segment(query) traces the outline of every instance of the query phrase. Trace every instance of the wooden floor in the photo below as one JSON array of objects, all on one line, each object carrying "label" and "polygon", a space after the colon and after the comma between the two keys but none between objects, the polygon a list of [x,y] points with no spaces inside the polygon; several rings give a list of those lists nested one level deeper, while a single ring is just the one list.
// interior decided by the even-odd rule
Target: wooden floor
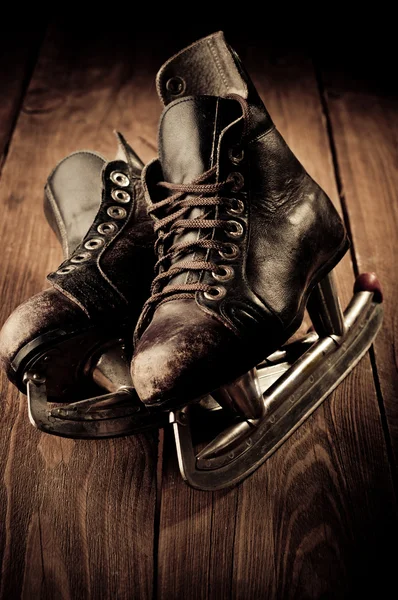
[{"label": "wooden floor", "polygon": [[[97,599],[293,599],[395,597],[387,586],[396,585],[397,539],[396,463],[398,448],[398,279],[397,274],[398,220],[396,132],[397,108],[388,89],[365,68],[354,71],[320,45],[316,52],[232,33],[227,40],[238,50],[279,130],[312,176],[324,187],[345,219],[352,241],[352,251],[337,268],[339,290],[344,304],[350,299],[355,274],[375,270],[384,286],[386,320],[373,348],[335,392],[268,462],[236,488],[216,493],[193,491],[181,481],[169,432],[105,441],[71,441],[41,434],[28,423],[26,399],[0,374],[0,532],[1,598]],[[61,262],[61,249],[45,221],[42,208],[42,189],[49,172],[63,156],[78,149],[93,149],[111,158],[115,151],[114,128],[122,131],[145,162],[156,155],[157,123],[161,110],[153,81],[158,68],[173,53],[199,37],[195,31],[173,36],[158,33],[114,36],[104,32],[75,32],[53,25],[22,36],[1,36],[0,49],[0,249],[0,326],[17,304],[45,287],[45,275]]]}]

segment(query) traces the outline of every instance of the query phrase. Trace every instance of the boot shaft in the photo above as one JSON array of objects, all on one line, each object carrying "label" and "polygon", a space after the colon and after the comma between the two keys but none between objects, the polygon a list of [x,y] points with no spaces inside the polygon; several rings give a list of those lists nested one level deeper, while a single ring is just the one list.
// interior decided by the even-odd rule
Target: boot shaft
[{"label": "boot shaft", "polygon": [[[328,265],[338,261],[348,246],[343,223],[330,200],[295,157],[275,127],[253,84],[236,54],[226,43],[221,31],[193,44],[170,59],[160,70],[157,77],[157,90],[165,106],[159,126],[159,164],[153,163],[143,172],[149,208],[156,213],[156,203],[163,199],[158,186],[161,179],[173,184],[188,184],[213,168],[212,181],[219,183],[233,177],[243,182],[243,186],[217,207],[196,207],[183,216],[185,220],[202,218],[229,221],[236,231],[227,241],[235,256],[228,261],[215,251],[199,251],[170,260],[173,267],[193,259],[213,262],[224,269],[233,269],[234,277],[222,284],[223,298],[215,301],[198,290],[197,300],[205,309],[222,316],[228,326],[236,330],[240,328],[236,307],[245,298],[244,312],[251,315],[255,323],[259,322],[259,311],[270,311],[287,326],[303,308],[306,289]],[[170,230],[167,246],[191,242],[196,238],[227,240],[206,229],[191,229],[173,236]],[[168,285],[199,281],[214,287],[214,276],[210,271],[201,272],[188,270],[161,282]]]},{"label": "boot shaft", "polygon": [[54,287],[78,304],[91,319],[107,312],[111,320],[120,316],[113,312],[119,308],[126,311],[127,307],[134,313],[138,312],[148,293],[153,265],[153,225],[147,214],[141,183],[141,171],[143,164],[121,135],[118,133],[119,151],[115,160],[107,162],[98,155],[87,152],[81,152],[70,155],[57,166],[49,178],[45,190],[45,209],[48,220],[63,245],[65,260],[55,272],[49,274],[48,278]]}]

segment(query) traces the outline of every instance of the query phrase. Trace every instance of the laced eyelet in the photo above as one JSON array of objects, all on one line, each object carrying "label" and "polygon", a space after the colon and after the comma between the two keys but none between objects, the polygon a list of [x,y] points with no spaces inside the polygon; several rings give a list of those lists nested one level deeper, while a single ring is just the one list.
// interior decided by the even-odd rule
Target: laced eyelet
[{"label": "laced eyelet", "polygon": [[213,286],[209,289],[211,289],[211,291],[206,291],[205,290],[204,295],[206,299],[214,301],[215,300],[219,300],[225,296],[226,294],[226,289],[220,286]]},{"label": "laced eyelet", "polygon": [[167,81],[166,86],[167,91],[169,91],[171,95],[175,96],[179,96],[180,95],[184,92],[186,88],[186,85],[185,80],[178,76],[174,76]]},{"label": "laced eyelet", "polygon": [[240,222],[233,220],[229,220],[231,221],[227,221],[228,228],[225,229],[226,233],[229,237],[237,238],[242,236],[244,232],[243,226]]},{"label": "laced eyelet", "polygon": [[105,235],[111,234],[115,232],[117,230],[117,226],[114,223],[110,222],[106,222],[101,224],[97,227],[97,230],[100,234]]},{"label": "laced eyelet", "polygon": [[[240,253],[240,249],[237,245],[233,244],[226,243],[225,245],[224,243],[224,250],[219,250],[219,255],[225,260],[232,260],[238,257]],[[229,251],[225,252],[225,251],[228,247]]]},{"label": "laced eyelet", "polygon": [[87,261],[91,258],[91,254],[88,252],[83,252],[74,256],[70,259],[71,261],[71,263],[75,263],[79,264]]},{"label": "laced eyelet", "polygon": [[232,279],[234,275],[234,271],[232,267],[222,265],[218,267],[218,272],[212,272],[212,276],[215,280],[223,282]]},{"label": "laced eyelet", "polygon": [[229,157],[230,161],[234,164],[238,164],[242,162],[244,158],[244,151],[242,148],[239,152],[239,150],[237,146],[233,147],[231,147],[228,152]]},{"label": "laced eyelet", "polygon": [[226,211],[228,214],[235,215],[240,215],[244,212],[245,208],[244,202],[240,199],[234,198],[230,198],[232,199],[229,199],[227,204]]},{"label": "laced eyelet", "polygon": [[63,275],[67,274],[76,269],[77,268],[73,265],[70,265],[63,267],[55,272],[59,275]]},{"label": "laced eyelet", "polygon": [[110,178],[112,182],[121,187],[126,187],[130,184],[130,180],[129,179],[124,173],[118,171],[114,171],[110,174]]},{"label": "laced eyelet", "polygon": [[117,206],[112,206],[107,209],[107,213],[111,218],[118,219],[122,219],[126,217],[127,213],[125,209],[121,207]]},{"label": "laced eyelet", "polygon": [[84,247],[89,250],[95,250],[103,246],[104,244],[104,240],[100,238],[93,238],[89,240],[84,244]]},{"label": "laced eyelet", "polygon": [[228,178],[233,180],[233,184],[231,188],[233,192],[237,192],[241,190],[243,188],[244,184],[244,178],[242,174],[240,172],[236,171],[237,172],[231,172]]},{"label": "laced eyelet", "polygon": [[127,203],[131,200],[130,193],[129,195],[126,191],[119,189],[113,189],[111,193],[112,198],[116,201],[122,203]]}]

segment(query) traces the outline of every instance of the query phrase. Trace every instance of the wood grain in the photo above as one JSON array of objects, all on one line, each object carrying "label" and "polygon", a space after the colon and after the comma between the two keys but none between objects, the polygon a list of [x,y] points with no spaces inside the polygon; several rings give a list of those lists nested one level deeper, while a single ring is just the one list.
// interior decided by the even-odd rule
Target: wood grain
[{"label": "wood grain", "polygon": [[[288,598],[350,597],[360,590],[380,590],[383,580],[391,580],[391,559],[387,548],[393,542],[388,529],[397,531],[396,511],[389,467],[369,358],[366,357],[317,412],[267,464],[242,485],[242,503],[238,516],[239,532],[235,549],[239,561],[237,567],[236,597],[243,593],[253,598],[262,593],[267,597]],[[260,59],[261,55],[253,46],[248,57],[258,86],[274,120],[288,143],[310,173],[326,191],[340,210],[325,124],[311,61],[304,54],[284,52]],[[251,578],[250,548],[259,544],[274,561],[274,570],[263,571],[263,577]],[[336,269],[339,290],[344,306],[352,292],[353,273],[348,255]],[[263,528],[257,527],[263,513],[259,502],[251,502],[252,496],[261,489],[270,496],[271,510]],[[253,521],[253,538],[242,534],[247,524],[248,505],[252,507],[250,517]],[[363,569],[366,565],[367,578],[363,579]]]},{"label": "wood grain", "polygon": [[[153,585],[154,521],[156,493],[157,433],[109,441],[74,441],[54,438],[38,432],[28,422],[25,397],[17,393],[1,373],[0,436],[0,526],[1,598],[151,598]],[[67,153],[84,148],[93,149],[111,158],[116,150],[113,129],[120,129],[147,161],[154,153],[141,139],[147,136],[147,130],[155,131],[156,111],[152,111],[146,88],[140,80],[135,46],[130,37],[106,36],[91,29],[80,34],[53,27],[47,36],[15,129],[0,183],[2,259],[0,279],[1,307],[0,323],[22,301],[43,288],[46,273],[61,261],[61,249],[45,221],[42,209],[42,188],[50,171]]]},{"label": "wood grain", "polygon": [[[157,434],[97,442],[64,440],[40,434],[27,423],[26,399],[0,376],[0,598],[137,598],[258,599],[274,600],[369,597],[388,597],[395,582],[397,511],[371,364],[367,356],[341,386],[269,461],[238,487],[213,494],[189,489],[181,480],[169,430],[165,432],[163,461],[158,462]],[[157,69],[174,52],[208,31],[176,33],[172,38],[164,31],[109,35],[109,31],[73,31],[54,25],[49,32],[12,137],[0,182],[2,261],[0,272],[0,324],[20,302],[43,288],[45,274],[61,260],[61,251],[42,214],[42,188],[49,171],[67,153],[83,148],[94,149],[111,158],[115,149],[112,129],[119,128],[146,162],[156,154],[157,124],[161,109],[153,82]],[[391,134],[385,131],[394,107],[376,96],[341,96],[330,86],[329,103],[351,229],[354,235],[354,258],[362,269],[377,267],[390,298],[395,289],[391,276],[395,216],[390,182],[392,174]],[[341,211],[326,126],[312,64],[307,54],[267,45],[261,39],[240,31],[228,39],[240,53],[279,129],[312,176],[322,185]],[[394,430],[394,394],[393,313],[390,299],[387,318],[388,330],[376,345],[377,370],[392,434]],[[337,269],[339,290],[345,305],[352,293],[353,269],[348,255]],[[17,84],[7,122],[14,122],[21,88]],[[369,241],[372,233],[387,239],[377,252]],[[369,200],[383,184],[379,213]],[[365,125],[370,139],[364,144],[361,128]],[[371,226],[364,217],[369,214],[377,226]]]},{"label": "wood grain", "polygon": [[380,386],[380,393],[395,454],[395,460],[398,461],[398,410],[397,406],[398,390],[398,312],[396,299],[398,295],[397,257],[398,241],[398,186],[397,123],[398,111],[397,102],[388,89],[376,90],[363,85],[358,89],[352,88],[340,74],[326,68],[324,72],[328,107],[332,124],[342,186],[342,192],[351,224],[352,237],[359,271],[375,271],[383,285],[385,315],[382,329],[374,344],[375,358]]},{"label": "wood grain", "polygon": [[[367,356],[332,396],[292,437],[270,460],[237,488],[212,494],[189,489],[179,480],[174,456],[170,456],[171,443],[166,447],[160,525],[158,598],[265,598],[269,599],[353,597],[357,591],[380,590],[391,581],[392,563],[388,548],[393,542],[397,529],[397,516],[389,466],[370,362]],[[265,48],[263,41],[238,38],[230,44],[238,49],[273,118],[293,150],[312,176],[323,186],[341,212],[323,113],[311,60],[304,53],[286,52],[277,47]],[[344,305],[351,296],[354,278],[349,254],[337,268],[338,286]]]},{"label": "wood grain", "polygon": [[14,31],[0,31],[0,71],[1,91],[0,114],[0,171],[3,163],[4,158],[21,104],[24,95],[29,82],[34,63],[44,32],[40,30],[27,32],[22,36]]}]

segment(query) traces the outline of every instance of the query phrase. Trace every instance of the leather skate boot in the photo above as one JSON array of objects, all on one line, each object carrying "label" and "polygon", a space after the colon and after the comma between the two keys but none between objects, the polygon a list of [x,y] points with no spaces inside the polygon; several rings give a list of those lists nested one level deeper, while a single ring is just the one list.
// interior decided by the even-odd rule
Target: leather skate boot
[{"label": "leather skate boot", "polygon": [[[0,361],[10,380],[24,393],[28,392],[30,417],[35,425],[47,432],[72,437],[100,437],[126,434],[160,424],[139,410],[140,404],[132,389],[128,359],[119,339],[130,338],[144,301],[148,296],[154,261],[153,247],[154,237],[152,220],[148,217],[140,179],[143,164],[121,135],[117,134],[119,149],[117,158],[109,162],[94,152],[77,152],[63,159],[51,174],[45,187],[45,215],[63,247],[65,259],[58,269],[48,276],[51,287],[24,302],[9,316],[0,333]],[[96,397],[101,388],[111,393]]]},{"label": "leather skate boot", "polygon": [[157,75],[157,91],[165,107],[159,125],[159,159],[150,163],[142,173],[149,211],[155,220],[157,263],[157,273],[136,330],[136,346],[132,363],[132,376],[137,393],[145,404],[170,409],[181,407],[239,378],[284,344],[300,325],[309,298],[319,287],[347,251],[349,244],[344,226],[331,201],[295,157],[276,128],[238,57],[219,32],[196,42],[167,61]]}]

